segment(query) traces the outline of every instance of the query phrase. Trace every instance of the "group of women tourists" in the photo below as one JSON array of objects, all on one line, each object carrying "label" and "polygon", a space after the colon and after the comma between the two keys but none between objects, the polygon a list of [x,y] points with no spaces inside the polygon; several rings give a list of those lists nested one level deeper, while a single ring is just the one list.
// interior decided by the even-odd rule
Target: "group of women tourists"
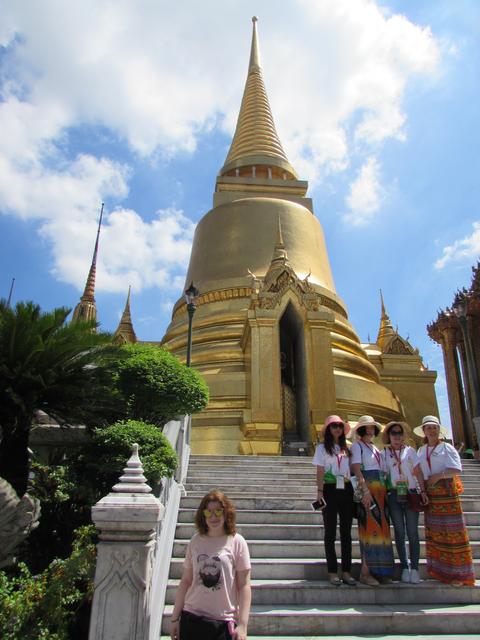
[{"label": "group of women tourists", "polygon": [[[318,507],[322,509],[324,524],[324,542],[330,583],[338,586],[343,583],[352,586],[356,584],[350,573],[351,565],[351,529],[354,515],[357,519],[362,564],[359,579],[361,583],[371,586],[391,583],[394,572],[394,559],[390,531],[390,520],[393,526],[396,548],[402,569],[400,581],[415,584],[420,582],[419,570],[420,544],[418,529],[419,512],[424,511],[427,571],[428,576],[452,586],[473,585],[474,579],[472,555],[461,507],[460,496],[462,492],[460,475],[462,468],[458,453],[454,447],[443,441],[446,433],[436,416],[425,416],[421,424],[413,432],[424,439],[424,445],[417,451],[404,443],[410,429],[405,422],[395,421],[388,423],[382,431],[381,425],[370,416],[363,416],[359,419],[352,437],[356,439],[350,448],[346,443],[351,427],[338,416],[329,416],[324,422],[324,441],[316,449],[313,462],[317,469]],[[335,547],[337,519],[340,525],[341,577],[339,577]],[[382,433],[383,451],[376,447],[372,441]],[[407,557],[406,538],[409,544],[409,558]]]},{"label": "group of women tourists", "polygon": [[[318,494],[315,504],[323,513],[325,551],[330,584],[356,586],[356,580],[351,576],[352,553],[352,521],[357,517],[361,555],[360,583],[371,586],[392,583],[394,560],[390,531],[390,519],[393,526],[397,551],[402,568],[401,581],[416,584],[420,582],[419,571],[420,545],[418,530],[419,511],[424,510],[427,570],[430,577],[455,586],[474,585],[472,555],[460,502],[461,486],[459,475],[462,469],[456,449],[442,440],[446,434],[437,417],[427,415],[413,433],[424,438],[424,445],[417,451],[404,443],[410,429],[406,423],[398,421],[389,422],[384,428],[370,416],[362,416],[356,425],[354,434],[350,435],[350,425],[338,416],[329,416],[324,423],[323,443],[317,446],[313,460],[316,470]],[[244,538],[236,532],[235,507],[225,494],[216,490],[205,495],[196,511],[195,522],[197,531],[188,544],[182,577],[177,592],[170,626],[171,640],[246,640],[251,599],[249,550]],[[341,572],[339,577],[335,544],[338,519],[340,527]],[[382,433],[383,450],[378,449],[372,441]],[[354,442],[351,447],[346,443],[349,435]],[[409,544],[409,559],[406,550],[406,537]]]}]

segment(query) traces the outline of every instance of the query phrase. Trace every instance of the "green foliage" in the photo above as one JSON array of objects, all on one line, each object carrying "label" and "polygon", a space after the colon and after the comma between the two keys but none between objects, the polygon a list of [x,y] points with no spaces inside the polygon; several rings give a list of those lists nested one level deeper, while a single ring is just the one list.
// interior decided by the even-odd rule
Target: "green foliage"
[{"label": "green foliage", "polygon": [[64,558],[70,555],[76,529],[91,522],[91,510],[93,490],[80,479],[75,476],[70,465],[49,466],[33,462],[31,469],[32,473],[28,488],[29,494],[39,499],[41,504],[41,515],[38,526],[31,534],[20,550],[20,558],[27,563],[30,569],[35,573],[42,571],[47,567],[54,558]]},{"label": "green foliage", "polygon": [[4,301],[0,301],[0,423],[2,427],[2,439],[0,443],[0,475],[9,481],[20,496],[25,492],[28,475],[28,436],[36,409],[43,409],[60,422],[71,421],[84,421],[102,410],[105,396],[106,382],[102,379],[105,368],[100,365],[120,349],[110,344],[110,335],[94,332],[95,322],[85,322],[65,323],[70,309],[58,308],[50,312],[42,312],[39,306],[32,302],[18,303],[14,309],[8,307]]},{"label": "green foliage", "polygon": [[80,481],[88,484],[94,489],[97,499],[110,491],[113,485],[117,483],[120,476],[132,451],[132,445],[136,442],[139,446],[139,452],[147,481],[153,488],[163,476],[171,476],[175,470],[178,462],[176,454],[169,442],[157,426],[139,421],[129,420],[118,422],[108,427],[94,430],[91,443],[85,446],[74,465],[75,471]]},{"label": "green foliage", "polygon": [[185,366],[176,358],[162,348],[152,345],[131,344],[123,347],[126,356],[113,364],[114,379],[126,405],[126,411],[129,418],[161,425],[179,415],[195,413],[203,409],[208,403],[208,387],[198,372]]},{"label": "green foliage", "polygon": [[89,526],[78,530],[71,555],[66,559],[52,562],[48,568],[39,575],[33,575],[24,563],[20,564],[14,574],[0,571],[0,628],[2,632],[2,640],[74,640],[87,637],[88,611],[92,596],[96,555],[95,538],[95,527]]}]

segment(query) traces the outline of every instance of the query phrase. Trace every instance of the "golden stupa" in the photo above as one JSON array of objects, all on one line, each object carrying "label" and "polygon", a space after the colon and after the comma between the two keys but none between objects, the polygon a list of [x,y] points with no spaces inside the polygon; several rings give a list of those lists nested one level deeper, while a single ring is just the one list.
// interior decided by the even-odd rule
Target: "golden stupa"
[{"label": "golden stupa", "polygon": [[[362,414],[370,414],[382,422],[402,418],[417,425],[423,415],[437,413],[434,385],[436,372],[426,370],[417,351],[393,329],[383,306],[378,343],[362,345],[348,319],[347,308],[335,289],[321,223],[315,216],[311,199],[306,196],[308,182],[300,180],[287,158],[276,131],[262,75],[254,17],[249,69],[235,134],[224,165],[217,177],[212,209],[197,224],[185,286],[192,281],[201,293],[194,318],[192,364],[204,377],[211,391],[208,408],[193,418],[192,452],[203,454],[279,454],[308,449],[317,441],[325,416],[336,412],[353,422]],[[174,306],[171,322],[161,344],[180,358],[185,360],[188,320],[186,305],[182,297]]]}]

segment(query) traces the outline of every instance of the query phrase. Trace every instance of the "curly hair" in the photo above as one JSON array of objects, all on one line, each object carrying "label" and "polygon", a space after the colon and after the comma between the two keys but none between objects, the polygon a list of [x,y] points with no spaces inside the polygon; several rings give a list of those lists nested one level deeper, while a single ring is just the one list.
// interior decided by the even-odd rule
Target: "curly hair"
[{"label": "curly hair", "polygon": [[204,535],[208,534],[208,527],[203,512],[207,507],[208,503],[213,502],[218,502],[221,504],[224,511],[224,527],[226,535],[234,535],[236,532],[236,511],[233,502],[224,493],[219,490],[212,490],[203,497],[197,510],[195,517],[195,524],[199,533]]}]

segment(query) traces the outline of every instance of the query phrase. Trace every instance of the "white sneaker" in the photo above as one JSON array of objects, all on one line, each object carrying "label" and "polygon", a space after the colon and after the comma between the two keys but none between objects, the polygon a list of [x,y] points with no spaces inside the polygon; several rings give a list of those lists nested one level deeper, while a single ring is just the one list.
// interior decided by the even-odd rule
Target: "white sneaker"
[{"label": "white sneaker", "polygon": [[[405,583],[410,583],[411,581],[411,575],[409,569],[405,568],[406,569],[403,569],[401,576],[401,581]],[[418,576],[418,571],[417,574]]]},{"label": "white sneaker", "polygon": [[413,584],[418,584],[421,582],[418,570],[412,569],[410,572],[410,582]]}]

